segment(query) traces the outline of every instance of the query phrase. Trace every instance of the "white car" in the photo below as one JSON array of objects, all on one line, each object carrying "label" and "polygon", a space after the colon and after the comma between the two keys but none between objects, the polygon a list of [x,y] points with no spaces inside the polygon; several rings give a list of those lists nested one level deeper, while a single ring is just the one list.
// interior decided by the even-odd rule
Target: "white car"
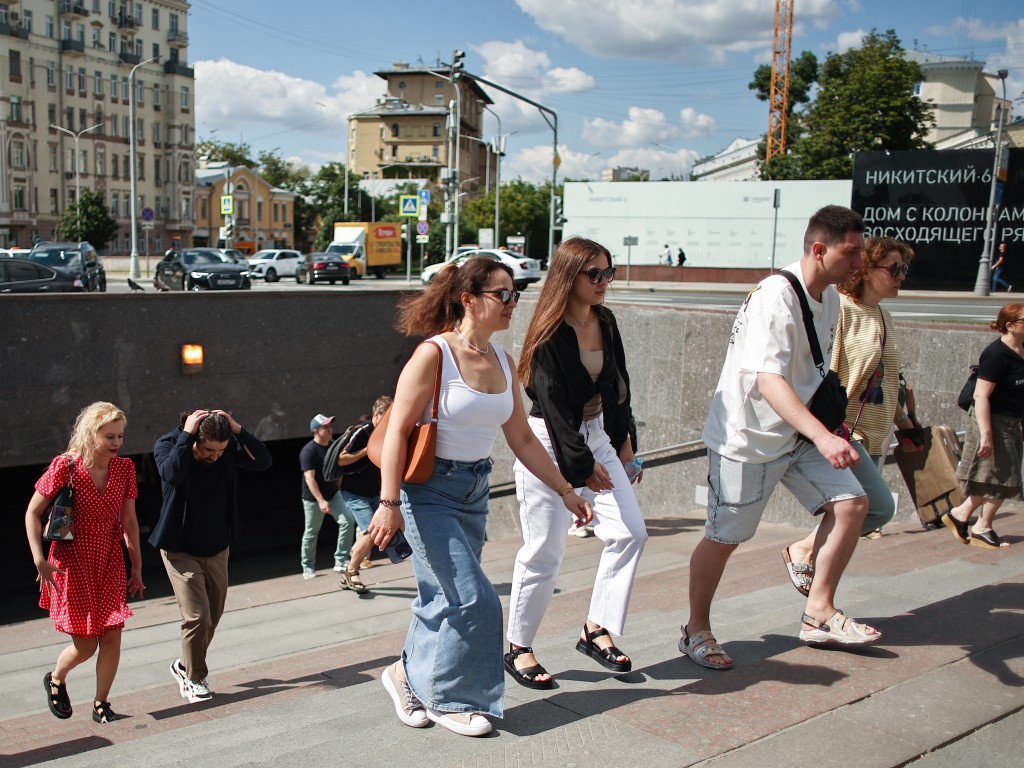
[{"label": "white car", "polygon": [[428,284],[438,272],[451,266],[459,267],[469,259],[480,256],[486,256],[500,261],[512,269],[514,286],[518,290],[522,290],[532,283],[540,281],[541,277],[540,263],[536,260],[527,258],[515,252],[498,249],[471,249],[457,254],[454,258],[442,263],[431,265],[425,268],[421,274],[421,283]]},{"label": "white car", "polygon": [[304,257],[298,251],[292,250],[265,249],[257,252],[249,259],[249,271],[251,277],[265,279],[268,283],[277,281],[282,277],[296,277],[297,273],[305,263]]}]

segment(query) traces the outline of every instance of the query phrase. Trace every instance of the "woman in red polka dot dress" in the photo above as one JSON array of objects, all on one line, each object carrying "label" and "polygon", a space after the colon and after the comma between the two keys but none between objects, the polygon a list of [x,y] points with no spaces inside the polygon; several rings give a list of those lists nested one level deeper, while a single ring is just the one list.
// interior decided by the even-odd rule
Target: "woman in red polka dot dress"
[{"label": "woman in red polka dot dress", "polygon": [[[126,602],[126,594],[142,596],[141,557],[135,505],[137,494],[135,466],[130,459],[117,456],[123,441],[126,418],[122,411],[108,402],[95,402],[79,412],[67,451],[56,458],[37,483],[26,513],[26,528],[41,591],[40,607],[49,610],[56,630],[71,635],[71,643],[61,653],[53,670],[43,677],[49,709],[57,718],[66,719],[73,713],[66,687],[66,674],[100,650],[96,662],[96,688],[92,718],[102,724],[117,718],[107,701],[120,659],[121,635],[125,619],[133,615]],[[41,539],[41,518],[70,474],[75,495],[74,508],[75,525],[73,541],[53,543],[46,558]],[[126,579],[121,544],[123,539],[131,559],[131,575]]]}]

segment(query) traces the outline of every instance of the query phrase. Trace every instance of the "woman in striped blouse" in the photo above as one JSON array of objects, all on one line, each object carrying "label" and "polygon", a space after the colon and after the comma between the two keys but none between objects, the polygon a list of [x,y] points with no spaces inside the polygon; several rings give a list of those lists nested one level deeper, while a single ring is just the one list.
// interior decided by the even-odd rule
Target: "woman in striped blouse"
[{"label": "woman in striped blouse", "polygon": [[[852,434],[851,442],[861,456],[860,461],[852,470],[868,497],[869,510],[862,527],[862,536],[874,537],[895,514],[895,503],[878,466],[892,427],[907,428],[916,425],[898,401],[901,355],[890,314],[879,303],[885,299],[896,297],[909,269],[914,253],[906,244],[890,238],[872,238],[867,241],[863,265],[846,284],[841,286],[841,305],[831,366],[837,373],[849,396],[846,423]],[[808,594],[814,571],[813,559],[816,528],[803,540],[785,549],[783,555],[791,581],[802,594]]]}]

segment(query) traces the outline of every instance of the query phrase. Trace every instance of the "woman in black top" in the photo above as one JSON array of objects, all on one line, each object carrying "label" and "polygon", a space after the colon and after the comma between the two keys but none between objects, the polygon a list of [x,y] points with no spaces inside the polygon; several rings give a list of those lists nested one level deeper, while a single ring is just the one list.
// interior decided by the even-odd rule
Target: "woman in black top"
[{"label": "woman in black top", "polygon": [[[518,370],[532,403],[529,424],[567,479],[594,508],[595,534],[604,544],[588,615],[576,649],[617,673],[631,670],[631,660],[613,645],[611,634],[622,635],[636,567],[647,539],[646,528],[625,466],[634,462],[629,383],[622,341],[613,314],[603,306],[607,286],[615,276],[609,252],[596,242],[576,237],[562,242],[554,255],[524,342]],[[513,576],[507,636],[510,646],[504,658],[506,670],[518,683],[531,688],[552,688],[553,678],[536,661],[531,646],[553,593],[566,546],[566,529],[571,519],[558,496],[516,461],[515,472],[524,543],[517,555]]]},{"label": "woman in black top", "polygon": [[[980,357],[970,423],[957,473],[966,497],[964,502],[945,515],[944,522],[958,540],[985,548],[1007,546],[991,527],[995,514],[1005,499],[1022,499],[1022,419],[1024,415],[1024,304],[1012,303],[1004,306],[990,327],[1002,335],[984,350]],[[981,507],[978,522],[971,527],[970,520],[974,510]]]}]

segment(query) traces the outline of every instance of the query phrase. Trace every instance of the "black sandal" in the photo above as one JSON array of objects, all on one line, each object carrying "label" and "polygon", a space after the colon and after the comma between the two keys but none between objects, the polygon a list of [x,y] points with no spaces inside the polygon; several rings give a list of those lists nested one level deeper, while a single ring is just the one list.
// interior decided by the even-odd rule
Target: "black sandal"
[{"label": "black sandal", "polygon": [[969,517],[967,521],[961,521],[954,517],[951,510],[943,516],[942,521],[945,526],[951,531],[955,538],[965,545],[970,543],[970,532],[971,522]]},{"label": "black sandal", "polygon": [[537,664],[529,667],[517,668],[514,662],[521,655],[527,653],[533,653],[533,649],[529,647],[514,648],[510,647],[510,651],[503,656],[504,664],[506,670],[516,682],[528,688],[546,690],[554,688],[554,679],[550,678],[546,680],[536,680],[537,677],[548,673],[541,665]]},{"label": "black sandal", "polygon": [[56,684],[52,680],[52,673],[47,672],[44,677],[44,686],[48,695],[47,703],[52,714],[59,719],[67,719],[71,717],[73,712],[72,707],[67,691],[65,683]]},{"label": "black sandal", "polygon": [[93,720],[98,723],[108,723],[120,719],[120,716],[113,712],[109,701],[102,701],[104,702],[95,701],[92,716]]},{"label": "black sandal", "polygon": [[607,669],[619,673],[632,671],[631,659],[624,662],[617,661],[617,657],[626,655],[614,645],[605,648],[601,648],[593,644],[593,639],[610,634],[605,628],[599,628],[591,632],[585,623],[583,627],[585,638],[577,641],[576,650],[592,658]]}]

